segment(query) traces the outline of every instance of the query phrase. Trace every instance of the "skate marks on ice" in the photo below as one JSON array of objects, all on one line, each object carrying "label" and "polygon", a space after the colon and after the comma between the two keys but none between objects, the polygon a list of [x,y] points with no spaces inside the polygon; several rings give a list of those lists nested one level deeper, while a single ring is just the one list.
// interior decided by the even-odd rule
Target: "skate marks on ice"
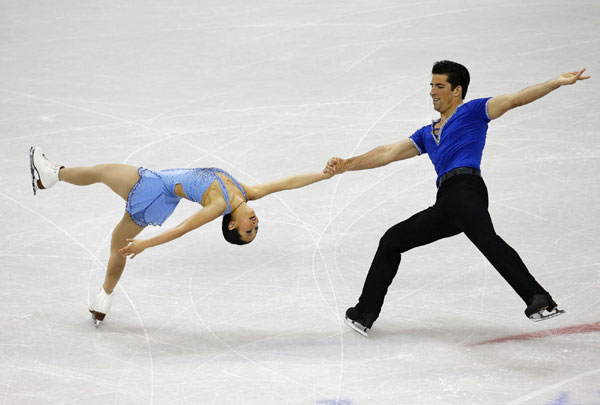
[{"label": "skate marks on ice", "polygon": [[[600,374],[600,369],[595,369],[558,382],[541,388],[518,398],[508,403],[508,405],[517,405],[525,403],[547,392],[565,385],[588,377],[592,377],[597,380],[596,376]],[[555,401],[550,402],[550,404],[562,405],[577,404],[583,404],[579,399],[575,402],[571,402],[570,393],[563,390]],[[577,396],[585,395],[585,393],[578,392]],[[600,391],[595,393],[600,397]]]},{"label": "skate marks on ice", "polygon": [[[53,227],[63,234],[86,253],[91,258],[93,263],[99,265],[101,268],[106,269],[99,258],[99,252],[93,252],[74,236],[63,227],[57,224],[48,217],[38,211],[11,197],[1,192],[0,191],[0,196],[25,210],[39,218]],[[154,370],[152,353],[149,336],[142,319],[133,302],[126,290],[121,284],[117,287],[122,291],[134,312],[144,335],[150,363],[150,380],[151,384],[150,397],[152,403],[154,395]],[[92,322],[97,329],[98,325],[92,313]]]}]

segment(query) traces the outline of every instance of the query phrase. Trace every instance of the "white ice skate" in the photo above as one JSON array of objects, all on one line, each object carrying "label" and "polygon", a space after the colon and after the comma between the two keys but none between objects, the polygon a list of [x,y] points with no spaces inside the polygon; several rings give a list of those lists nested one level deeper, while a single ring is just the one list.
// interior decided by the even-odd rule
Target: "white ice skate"
[{"label": "white ice skate", "polygon": [[50,188],[59,181],[59,170],[64,167],[53,162],[47,159],[40,147],[30,147],[30,167],[32,179],[32,185],[34,194],[35,196],[37,190]]},{"label": "white ice skate", "polygon": [[99,326],[101,321],[103,321],[111,306],[113,294],[107,294],[102,287],[91,303],[89,310],[91,314],[94,325],[97,327]]}]

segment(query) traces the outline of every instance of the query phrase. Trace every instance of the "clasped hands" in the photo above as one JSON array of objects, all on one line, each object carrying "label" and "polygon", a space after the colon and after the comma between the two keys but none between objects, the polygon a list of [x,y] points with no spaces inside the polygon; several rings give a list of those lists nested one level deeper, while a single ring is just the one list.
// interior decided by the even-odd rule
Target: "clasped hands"
[{"label": "clasped hands", "polygon": [[323,173],[326,173],[332,176],[337,174],[341,174],[346,171],[347,160],[337,157],[333,157],[328,160],[325,168],[323,169]]}]

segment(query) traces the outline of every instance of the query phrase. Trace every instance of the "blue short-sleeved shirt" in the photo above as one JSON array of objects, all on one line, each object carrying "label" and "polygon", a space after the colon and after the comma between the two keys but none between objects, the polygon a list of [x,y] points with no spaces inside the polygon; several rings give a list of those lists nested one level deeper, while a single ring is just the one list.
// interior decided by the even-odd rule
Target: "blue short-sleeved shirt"
[{"label": "blue short-sleeved shirt", "polygon": [[452,115],[444,122],[437,135],[432,134],[435,122],[418,130],[410,137],[420,154],[428,154],[435,168],[438,178],[445,173],[457,167],[470,167],[480,170],[480,164],[485,143],[488,125],[490,121],[487,111],[487,103],[490,98],[482,98],[472,100],[458,106]]}]

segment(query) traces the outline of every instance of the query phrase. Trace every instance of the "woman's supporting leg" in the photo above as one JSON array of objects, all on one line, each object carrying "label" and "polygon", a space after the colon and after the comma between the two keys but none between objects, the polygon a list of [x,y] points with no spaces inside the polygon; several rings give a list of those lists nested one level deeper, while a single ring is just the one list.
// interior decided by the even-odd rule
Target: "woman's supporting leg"
[{"label": "woman's supporting leg", "polygon": [[103,286],[106,293],[111,294],[119,280],[123,272],[126,262],[126,257],[123,257],[118,250],[128,244],[127,239],[133,238],[141,232],[144,228],[134,223],[127,211],[123,217],[113,230],[111,241],[110,256]]},{"label": "woman's supporting leg", "polygon": [[83,186],[98,183],[102,183],[106,185],[125,200],[127,199],[129,192],[139,179],[138,168],[134,166],[122,164],[102,164],[90,167],[72,167],[62,168],[59,172],[59,176],[60,180],[74,185]]}]

